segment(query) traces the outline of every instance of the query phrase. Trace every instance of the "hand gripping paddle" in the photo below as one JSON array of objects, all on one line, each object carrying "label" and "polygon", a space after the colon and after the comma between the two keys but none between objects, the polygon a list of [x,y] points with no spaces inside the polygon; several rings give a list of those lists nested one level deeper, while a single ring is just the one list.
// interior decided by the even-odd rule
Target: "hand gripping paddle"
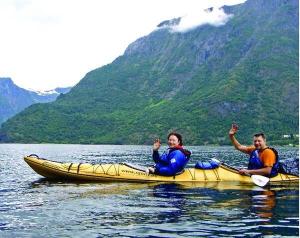
[{"label": "hand gripping paddle", "polygon": [[[263,187],[271,180],[269,178],[261,175],[254,175],[246,174],[246,175],[251,177],[252,182],[258,186]],[[219,159],[214,158],[210,159],[220,164],[224,164],[218,160]],[[235,168],[233,168],[227,165],[226,166],[231,168],[235,170],[238,170]]]}]

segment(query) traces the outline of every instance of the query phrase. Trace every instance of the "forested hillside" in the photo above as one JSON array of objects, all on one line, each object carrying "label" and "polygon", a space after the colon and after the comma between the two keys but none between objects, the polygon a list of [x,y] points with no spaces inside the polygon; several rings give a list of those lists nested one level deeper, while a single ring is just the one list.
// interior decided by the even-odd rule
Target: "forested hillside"
[{"label": "forested hillside", "polygon": [[[150,34],[137,40],[128,46],[124,54],[110,64],[89,72],[71,92],[61,96],[53,103],[34,105],[24,111],[4,124],[0,132],[0,141],[6,142],[92,143],[131,144],[142,144],[151,143],[155,137],[165,138],[168,132],[175,130],[183,134],[186,144],[229,144],[227,133],[233,121],[239,123],[240,127],[238,138],[243,142],[251,142],[251,134],[263,130],[271,141],[279,142],[284,134],[298,134],[298,115],[299,37],[299,8],[297,0],[249,0],[243,4],[224,8],[225,12],[234,16],[223,26],[203,25],[186,32],[174,32],[167,25],[167,21]],[[180,19],[174,19],[171,25],[179,23]]]}]

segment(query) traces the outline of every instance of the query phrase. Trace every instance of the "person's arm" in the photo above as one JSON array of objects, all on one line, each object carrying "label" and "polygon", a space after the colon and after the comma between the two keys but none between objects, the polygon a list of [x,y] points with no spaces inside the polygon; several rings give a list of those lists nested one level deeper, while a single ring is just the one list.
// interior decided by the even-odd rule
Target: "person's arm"
[{"label": "person's arm", "polygon": [[274,165],[276,161],[276,157],[275,153],[271,150],[269,149],[265,149],[260,156],[264,166],[264,168],[251,170],[243,169],[238,172],[242,174],[246,174],[255,175],[253,174],[259,175],[268,176],[271,174],[273,165]]},{"label": "person's arm", "polygon": [[245,145],[241,145],[235,137],[235,133],[236,134],[238,130],[238,126],[235,124],[233,124],[232,127],[229,132],[229,137],[232,143],[236,149],[244,153],[249,154],[249,148],[246,146]]},{"label": "person's arm", "polygon": [[158,163],[160,159],[160,156],[158,151],[157,150],[153,150],[153,152],[152,157],[155,163]]},{"label": "person's arm", "polygon": [[156,139],[154,142],[153,147],[153,152],[152,156],[155,163],[162,163],[166,165],[170,164],[169,163],[168,157],[165,152],[160,156],[158,151],[161,145],[160,139]]},{"label": "person's arm", "polygon": [[250,175],[258,175],[269,176],[271,173],[272,167],[263,167],[265,168],[251,170],[245,169],[243,169],[239,170],[240,175],[241,174]]},{"label": "person's arm", "polygon": [[158,163],[160,160],[160,156],[158,151],[161,145],[160,139],[156,139],[154,142],[153,147],[153,152],[152,156],[155,163]]}]

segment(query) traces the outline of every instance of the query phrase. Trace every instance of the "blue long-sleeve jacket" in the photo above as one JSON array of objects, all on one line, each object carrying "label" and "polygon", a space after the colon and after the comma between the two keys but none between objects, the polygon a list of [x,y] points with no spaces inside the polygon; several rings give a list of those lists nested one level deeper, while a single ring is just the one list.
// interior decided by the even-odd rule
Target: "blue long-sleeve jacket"
[{"label": "blue long-sleeve jacket", "polygon": [[170,148],[160,156],[158,151],[153,151],[153,159],[155,163],[155,173],[161,175],[168,176],[172,176],[183,170],[186,165],[188,162],[191,153],[189,152],[190,151],[171,148]]}]

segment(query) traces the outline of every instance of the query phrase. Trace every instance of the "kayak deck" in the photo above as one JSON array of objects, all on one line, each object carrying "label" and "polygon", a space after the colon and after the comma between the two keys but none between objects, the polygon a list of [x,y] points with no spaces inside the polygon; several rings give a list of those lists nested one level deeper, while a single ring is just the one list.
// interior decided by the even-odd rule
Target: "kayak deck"
[{"label": "kayak deck", "polygon": [[[83,181],[121,181],[128,182],[126,181],[139,182],[213,182],[226,181],[230,182],[253,183],[250,176],[240,175],[237,170],[225,164],[221,164],[218,168],[206,170],[206,169],[187,168],[181,173],[174,176],[162,176],[154,174],[147,174],[142,166],[136,166],[128,164],[99,164],[77,163],[64,163],[43,159],[35,155],[24,157],[25,162],[37,173],[47,178],[56,179],[78,180]],[[299,181],[299,177],[285,174],[278,174],[277,176],[270,179],[270,183],[277,182],[290,182]]]}]

